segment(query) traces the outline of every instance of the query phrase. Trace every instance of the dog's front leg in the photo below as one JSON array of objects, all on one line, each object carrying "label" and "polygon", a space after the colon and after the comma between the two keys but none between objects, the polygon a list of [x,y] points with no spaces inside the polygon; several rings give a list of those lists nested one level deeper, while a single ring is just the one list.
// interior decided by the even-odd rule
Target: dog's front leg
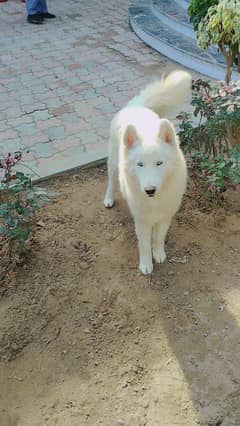
[{"label": "dog's front leg", "polygon": [[151,246],[152,232],[152,226],[141,221],[136,220],[135,223],[135,227],[138,240],[139,247],[140,263],[140,269],[143,274],[149,274],[151,273],[153,269],[152,254]]},{"label": "dog's front leg", "polygon": [[163,263],[166,259],[166,255],[164,246],[166,234],[167,234],[170,224],[170,220],[165,220],[155,225],[153,229],[153,256],[156,262],[159,263]]},{"label": "dog's front leg", "polygon": [[112,153],[110,152],[108,160],[108,184],[107,189],[104,200],[104,204],[106,208],[110,208],[114,206],[114,195],[116,187],[117,182],[118,166],[117,164],[118,160],[116,153]]}]

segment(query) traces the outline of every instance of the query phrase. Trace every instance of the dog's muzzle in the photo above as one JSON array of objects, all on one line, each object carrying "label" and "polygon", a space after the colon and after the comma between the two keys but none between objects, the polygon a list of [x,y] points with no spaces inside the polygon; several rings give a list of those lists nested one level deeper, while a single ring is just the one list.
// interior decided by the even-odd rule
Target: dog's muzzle
[{"label": "dog's muzzle", "polygon": [[145,192],[149,197],[153,197],[154,196],[156,191],[156,187],[154,186],[149,187],[145,188]]}]

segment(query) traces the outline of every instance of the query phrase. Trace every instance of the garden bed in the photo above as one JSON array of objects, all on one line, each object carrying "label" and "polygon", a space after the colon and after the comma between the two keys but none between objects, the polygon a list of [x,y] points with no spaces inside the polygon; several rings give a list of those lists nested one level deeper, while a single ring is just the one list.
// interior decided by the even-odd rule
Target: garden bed
[{"label": "garden bed", "polygon": [[218,205],[204,197],[198,181],[191,176],[183,204],[170,229],[166,246],[169,261],[156,267],[151,277],[140,276],[138,269],[138,253],[133,224],[126,205],[118,193],[116,208],[108,210],[102,206],[106,182],[105,166],[50,180],[46,186],[52,191],[61,192],[54,202],[43,207],[31,250],[25,262],[12,276],[0,302],[0,424],[6,426],[99,426],[118,426],[212,425],[235,426],[239,423],[240,376],[239,359],[240,337],[240,280],[239,257],[240,214],[239,189],[229,189],[224,195],[225,201]]}]

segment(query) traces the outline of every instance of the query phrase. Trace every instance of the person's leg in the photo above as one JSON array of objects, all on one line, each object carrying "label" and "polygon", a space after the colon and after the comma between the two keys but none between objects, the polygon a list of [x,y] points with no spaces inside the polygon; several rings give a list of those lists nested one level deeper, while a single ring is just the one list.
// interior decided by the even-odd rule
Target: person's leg
[{"label": "person's leg", "polygon": [[45,0],[40,0],[39,3],[39,8],[38,13],[43,17],[41,18],[48,19],[52,19],[56,17],[56,16],[48,12],[47,1]]},{"label": "person's leg", "polygon": [[38,12],[41,13],[48,13],[48,9],[46,0],[40,0],[38,3]]},{"label": "person's leg", "polygon": [[29,23],[36,24],[42,24],[43,22],[43,17],[38,14],[38,6],[39,0],[26,0],[26,7],[28,15],[27,20]]},{"label": "person's leg", "polygon": [[39,0],[26,0],[26,7],[28,15],[33,15],[37,14],[39,5]]}]

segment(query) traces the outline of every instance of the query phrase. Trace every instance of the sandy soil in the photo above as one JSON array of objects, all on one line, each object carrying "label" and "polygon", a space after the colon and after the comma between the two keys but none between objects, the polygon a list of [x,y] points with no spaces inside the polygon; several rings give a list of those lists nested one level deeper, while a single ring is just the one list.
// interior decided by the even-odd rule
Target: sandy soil
[{"label": "sandy soil", "polygon": [[138,253],[132,220],[125,204],[119,194],[116,206],[112,211],[104,209],[102,201],[106,184],[105,166],[49,181],[48,188],[62,192],[56,201],[43,209],[32,250],[25,265],[20,268],[0,303],[0,426],[7,426],[172,426],[177,425],[240,426],[240,243],[240,191],[228,191],[222,206],[216,207],[201,196],[198,182],[192,178],[182,207],[171,227],[167,243],[168,262],[156,267],[151,277],[141,276],[138,271]]}]

